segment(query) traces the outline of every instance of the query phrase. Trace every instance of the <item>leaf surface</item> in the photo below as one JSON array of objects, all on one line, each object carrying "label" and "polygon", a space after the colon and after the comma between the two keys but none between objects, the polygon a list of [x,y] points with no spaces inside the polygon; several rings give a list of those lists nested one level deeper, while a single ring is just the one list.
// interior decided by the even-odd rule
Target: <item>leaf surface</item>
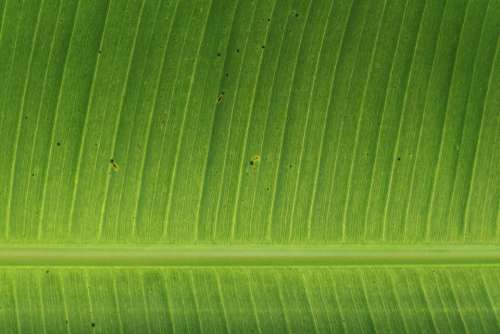
[{"label": "leaf surface", "polygon": [[500,167],[500,1],[340,0],[332,1],[112,0],[48,0],[26,1],[4,0],[0,2],[0,284],[0,330],[6,333],[167,333],[171,332],[326,333],[413,333],[452,332],[494,333],[500,331]]}]

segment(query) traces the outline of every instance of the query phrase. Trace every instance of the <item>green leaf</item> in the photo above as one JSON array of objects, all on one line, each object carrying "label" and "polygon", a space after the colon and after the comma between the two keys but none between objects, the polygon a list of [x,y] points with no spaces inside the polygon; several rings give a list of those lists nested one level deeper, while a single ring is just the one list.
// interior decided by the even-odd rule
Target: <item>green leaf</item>
[{"label": "green leaf", "polygon": [[500,51],[500,1],[492,0],[285,0],[171,0],[0,0],[0,315],[0,333],[224,333],[374,333],[495,333],[500,331]]}]

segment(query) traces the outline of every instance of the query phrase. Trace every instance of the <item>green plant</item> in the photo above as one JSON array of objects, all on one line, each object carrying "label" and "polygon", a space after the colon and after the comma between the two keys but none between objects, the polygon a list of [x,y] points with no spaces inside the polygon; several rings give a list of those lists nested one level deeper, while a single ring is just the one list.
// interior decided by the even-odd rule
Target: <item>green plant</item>
[{"label": "green plant", "polygon": [[318,332],[497,333],[500,329],[500,186],[500,119],[500,1],[464,0],[354,0],[165,1],[161,0],[47,0],[31,1],[1,0],[0,7],[0,327],[2,333],[141,333],[194,332],[303,333]]}]

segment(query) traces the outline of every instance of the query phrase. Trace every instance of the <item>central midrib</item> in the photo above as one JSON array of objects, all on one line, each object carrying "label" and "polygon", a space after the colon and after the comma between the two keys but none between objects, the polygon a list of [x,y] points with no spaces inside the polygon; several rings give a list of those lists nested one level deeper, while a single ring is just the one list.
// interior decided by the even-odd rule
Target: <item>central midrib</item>
[{"label": "central midrib", "polygon": [[0,266],[41,266],[48,265],[71,266],[287,266],[332,265],[354,266],[367,265],[379,266],[390,265],[472,265],[477,264],[500,265],[500,246],[323,246],[319,247],[309,246],[174,246],[67,246],[15,246],[5,245],[0,248]]}]

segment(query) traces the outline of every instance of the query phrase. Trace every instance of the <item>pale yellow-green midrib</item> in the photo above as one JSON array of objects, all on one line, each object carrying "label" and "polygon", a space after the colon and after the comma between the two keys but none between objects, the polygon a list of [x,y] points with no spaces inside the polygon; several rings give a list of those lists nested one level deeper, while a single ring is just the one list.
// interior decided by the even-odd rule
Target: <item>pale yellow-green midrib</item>
[{"label": "pale yellow-green midrib", "polygon": [[500,246],[494,246],[341,246],[304,247],[290,246],[177,246],[97,246],[84,247],[72,246],[18,246],[0,247],[0,265],[17,266],[57,265],[66,266],[174,266],[178,265],[193,266],[264,266],[351,265],[372,265],[376,266],[393,265],[401,266],[412,265],[500,265]]}]

